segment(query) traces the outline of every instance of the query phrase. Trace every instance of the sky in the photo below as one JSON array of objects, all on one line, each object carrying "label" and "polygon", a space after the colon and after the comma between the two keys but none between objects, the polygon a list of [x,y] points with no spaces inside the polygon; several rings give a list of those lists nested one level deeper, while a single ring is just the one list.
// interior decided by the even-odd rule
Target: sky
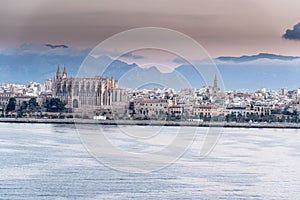
[{"label": "sky", "polygon": [[29,0],[25,1],[13,0],[0,0],[0,50],[21,45],[25,43],[41,43],[62,44],[79,48],[93,48],[102,41],[115,34],[132,28],[145,27],[160,27],[172,29],[183,33],[200,43],[212,57],[225,56],[236,56],[257,54],[262,52],[286,55],[300,56],[300,25],[295,27],[300,21],[300,0],[264,0],[209,0],[205,1],[199,0],[124,0],[120,1],[104,0],[91,0],[87,1],[67,0],[63,1],[53,0]]}]

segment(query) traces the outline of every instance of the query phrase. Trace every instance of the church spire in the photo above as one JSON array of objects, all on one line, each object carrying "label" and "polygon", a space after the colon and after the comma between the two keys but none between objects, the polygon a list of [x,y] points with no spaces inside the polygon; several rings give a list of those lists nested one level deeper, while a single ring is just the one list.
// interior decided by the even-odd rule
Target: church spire
[{"label": "church spire", "polygon": [[212,91],[213,95],[217,95],[219,91],[218,82],[217,75],[215,75],[214,82],[212,89]]},{"label": "church spire", "polygon": [[56,79],[60,79],[61,78],[60,74],[61,76],[60,72],[60,68],[59,64],[57,70],[56,75]]},{"label": "church spire", "polygon": [[217,89],[218,88],[218,84],[217,75],[215,75],[213,88]]},{"label": "church spire", "polygon": [[67,74],[66,67],[64,65],[64,70],[62,75],[62,79],[66,79],[67,78]]}]

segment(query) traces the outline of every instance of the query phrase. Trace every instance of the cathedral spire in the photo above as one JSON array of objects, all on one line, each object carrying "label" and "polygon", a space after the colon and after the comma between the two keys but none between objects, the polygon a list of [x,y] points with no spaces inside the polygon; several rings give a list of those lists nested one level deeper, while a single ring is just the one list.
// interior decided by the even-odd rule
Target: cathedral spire
[{"label": "cathedral spire", "polygon": [[66,67],[64,65],[64,70],[62,75],[62,79],[66,79],[67,78],[67,74]]},{"label": "cathedral spire", "polygon": [[56,75],[56,79],[60,79],[61,78],[60,74],[61,76],[60,72],[60,68],[59,64],[57,70]]}]

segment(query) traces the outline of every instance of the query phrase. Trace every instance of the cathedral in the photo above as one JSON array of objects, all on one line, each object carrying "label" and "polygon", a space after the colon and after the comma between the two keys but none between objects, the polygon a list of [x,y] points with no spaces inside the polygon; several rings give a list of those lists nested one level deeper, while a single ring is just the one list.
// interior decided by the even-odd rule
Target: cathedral
[{"label": "cathedral", "polygon": [[90,114],[100,110],[112,110],[114,106],[116,109],[125,106],[126,98],[126,94],[125,89],[118,88],[118,80],[116,80],[112,77],[111,79],[100,76],[96,76],[92,78],[68,78],[67,73],[66,67],[65,66],[62,75],[61,73],[59,65],[53,82],[52,89],[52,95],[54,98],[58,98],[66,103],[66,108],[71,109],[73,112]]}]

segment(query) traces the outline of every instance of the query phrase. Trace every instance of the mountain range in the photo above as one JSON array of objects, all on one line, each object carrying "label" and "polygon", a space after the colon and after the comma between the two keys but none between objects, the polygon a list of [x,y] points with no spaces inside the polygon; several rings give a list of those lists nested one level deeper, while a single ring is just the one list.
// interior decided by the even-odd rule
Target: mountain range
[{"label": "mountain range", "polygon": [[238,57],[223,56],[216,58],[217,60],[224,61],[230,61],[239,63],[240,62],[245,62],[254,61],[260,59],[267,59],[276,60],[291,61],[296,59],[300,59],[300,57],[296,56],[286,56],[273,54],[265,53],[260,53],[256,55],[249,55],[251,56],[246,55]]},{"label": "mountain range", "polygon": [[[300,57],[294,56],[287,56],[264,53],[255,55],[236,57],[227,57],[223,56],[214,59],[222,77],[224,84],[226,90],[255,90],[261,88],[275,89],[284,88],[289,88],[294,89],[300,87]],[[6,50],[0,52],[0,82],[28,83],[30,81],[43,82],[47,79],[54,77],[58,64],[66,65],[69,76],[75,77],[80,71],[79,67],[88,55],[91,49],[85,49],[81,50],[64,45],[60,45],[56,46],[47,44],[47,46],[43,45],[24,45],[19,48]],[[114,60],[107,56],[93,57],[89,56],[89,63],[92,66],[101,66],[110,63],[106,69],[102,70],[102,76],[119,78],[120,86],[124,87],[161,86],[172,86],[176,89],[187,87],[191,87],[198,88],[204,86],[205,84],[201,76],[193,66],[187,63],[182,64],[178,66],[170,73],[163,73],[155,66],[148,68],[143,68],[134,63],[130,64],[120,60]],[[94,75],[100,75],[97,70],[90,72]]]}]

